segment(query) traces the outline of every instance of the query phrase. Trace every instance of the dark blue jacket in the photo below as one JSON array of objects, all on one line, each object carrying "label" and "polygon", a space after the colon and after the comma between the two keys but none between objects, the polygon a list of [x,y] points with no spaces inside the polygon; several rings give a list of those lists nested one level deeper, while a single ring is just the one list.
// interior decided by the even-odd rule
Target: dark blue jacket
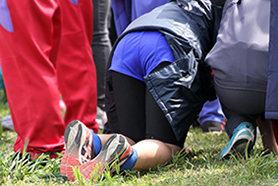
[{"label": "dark blue jacket", "polygon": [[269,51],[268,78],[267,87],[266,102],[265,117],[268,119],[274,119],[278,120],[278,1],[276,0],[271,0],[271,5],[270,26],[270,34]]}]

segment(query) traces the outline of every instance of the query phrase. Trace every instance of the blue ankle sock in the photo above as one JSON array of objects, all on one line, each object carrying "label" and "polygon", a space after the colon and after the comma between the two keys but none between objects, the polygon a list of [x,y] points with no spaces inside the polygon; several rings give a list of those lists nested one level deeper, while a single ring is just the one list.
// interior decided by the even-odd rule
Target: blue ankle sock
[{"label": "blue ankle sock", "polygon": [[91,155],[91,157],[98,155],[101,149],[101,141],[98,135],[93,132],[93,130],[91,130],[93,137],[93,144],[91,144],[95,146],[91,149],[95,149],[95,153],[97,154],[93,155],[94,152],[92,150]]},{"label": "blue ankle sock", "polygon": [[125,170],[133,168],[136,162],[138,157],[137,152],[132,146],[132,153],[131,155],[126,161],[123,165],[122,168],[122,170]]}]

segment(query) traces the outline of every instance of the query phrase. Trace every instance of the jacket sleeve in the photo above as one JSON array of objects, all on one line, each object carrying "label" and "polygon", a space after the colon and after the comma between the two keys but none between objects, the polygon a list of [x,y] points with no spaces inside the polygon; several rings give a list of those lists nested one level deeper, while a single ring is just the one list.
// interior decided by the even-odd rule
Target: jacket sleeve
[{"label": "jacket sleeve", "polygon": [[267,89],[266,96],[266,102],[265,117],[268,119],[278,119],[278,1],[274,0],[271,0],[271,5],[270,26],[270,34],[269,49],[269,53],[268,74]]}]

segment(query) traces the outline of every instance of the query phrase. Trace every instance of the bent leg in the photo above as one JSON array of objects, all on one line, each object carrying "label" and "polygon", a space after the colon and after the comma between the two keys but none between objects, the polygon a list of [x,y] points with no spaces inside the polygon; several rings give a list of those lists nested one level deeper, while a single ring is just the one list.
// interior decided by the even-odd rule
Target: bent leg
[{"label": "bent leg", "polygon": [[[145,86],[144,82],[123,74],[116,72],[112,71],[112,76],[114,91],[114,95],[117,115],[119,120],[119,124],[120,132],[124,135],[128,137],[137,142],[145,138]],[[117,129],[111,128],[111,132],[117,132]]]},{"label": "bent leg", "polygon": [[[137,152],[138,156],[137,161],[133,169],[144,170],[149,168],[153,168],[158,165],[162,165],[171,160],[173,153],[177,153],[183,147],[185,138],[185,134],[180,141],[177,140],[171,126],[158,105],[149,91],[150,90],[146,90],[146,134],[145,139],[132,146]],[[154,69],[153,71],[159,70],[169,64],[168,62],[163,62]]]},{"label": "bent leg", "polygon": [[145,170],[151,168],[153,168],[158,165],[162,165],[166,163],[167,161],[171,160],[172,156],[173,153],[177,153],[181,148],[175,145],[165,143],[161,141],[153,139],[145,139],[147,140],[143,140],[132,146],[137,152],[138,156],[137,161],[133,169],[140,170]]}]

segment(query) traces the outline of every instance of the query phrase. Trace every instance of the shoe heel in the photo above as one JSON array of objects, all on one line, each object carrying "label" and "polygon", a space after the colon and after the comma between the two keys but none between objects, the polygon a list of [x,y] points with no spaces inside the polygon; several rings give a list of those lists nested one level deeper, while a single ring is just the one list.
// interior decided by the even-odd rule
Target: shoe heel
[{"label": "shoe heel", "polygon": [[79,121],[77,120],[73,120],[75,121],[70,122],[66,128],[64,134],[65,144],[69,143],[68,142],[69,134],[71,130],[72,127],[73,129],[74,125],[78,124]]}]

